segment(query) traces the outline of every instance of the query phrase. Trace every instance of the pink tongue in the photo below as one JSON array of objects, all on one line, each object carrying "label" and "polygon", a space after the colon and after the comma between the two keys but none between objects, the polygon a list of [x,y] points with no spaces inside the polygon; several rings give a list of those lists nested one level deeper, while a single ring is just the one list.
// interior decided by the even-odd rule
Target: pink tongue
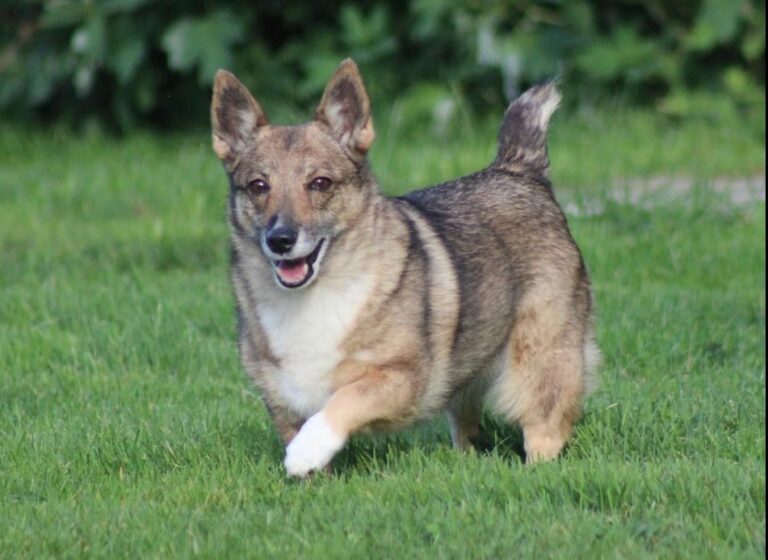
[{"label": "pink tongue", "polygon": [[281,279],[287,284],[295,284],[300,282],[305,278],[309,271],[309,267],[305,259],[303,259],[296,261],[279,261],[277,265],[277,272]]}]

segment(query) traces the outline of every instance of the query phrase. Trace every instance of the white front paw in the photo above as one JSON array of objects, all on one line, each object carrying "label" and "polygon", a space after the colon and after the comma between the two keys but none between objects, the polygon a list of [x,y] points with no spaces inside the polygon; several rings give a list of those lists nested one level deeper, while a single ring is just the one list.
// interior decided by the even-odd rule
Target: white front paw
[{"label": "white front paw", "polygon": [[333,430],[322,411],[309,418],[286,449],[286,456],[284,465],[288,474],[295,477],[305,477],[312,471],[318,470],[326,466],[346,442],[346,438]]}]

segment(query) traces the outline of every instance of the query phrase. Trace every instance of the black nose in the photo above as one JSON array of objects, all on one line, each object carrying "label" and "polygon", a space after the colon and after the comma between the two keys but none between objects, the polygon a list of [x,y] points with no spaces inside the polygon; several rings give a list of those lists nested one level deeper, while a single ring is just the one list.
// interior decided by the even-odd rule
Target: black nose
[{"label": "black nose", "polygon": [[284,254],[289,252],[295,244],[297,239],[297,232],[293,229],[285,226],[281,226],[269,230],[266,236],[266,243],[270,250],[277,254]]}]

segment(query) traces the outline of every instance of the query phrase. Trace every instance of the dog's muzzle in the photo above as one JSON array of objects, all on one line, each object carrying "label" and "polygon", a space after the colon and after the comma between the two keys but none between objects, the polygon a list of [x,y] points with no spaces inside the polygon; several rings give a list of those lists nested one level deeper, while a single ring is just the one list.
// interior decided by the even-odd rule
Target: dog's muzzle
[{"label": "dog's muzzle", "polygon": [[292,259],[288,258],[283,259],[273,260],[275,275],[279,284],[286,288],[294,289],[304,286],[310,282],[314,277],[316,273],[316,265],[323,250],[325,243],[325,239],[321,239],[312,251],[304,257]]}]

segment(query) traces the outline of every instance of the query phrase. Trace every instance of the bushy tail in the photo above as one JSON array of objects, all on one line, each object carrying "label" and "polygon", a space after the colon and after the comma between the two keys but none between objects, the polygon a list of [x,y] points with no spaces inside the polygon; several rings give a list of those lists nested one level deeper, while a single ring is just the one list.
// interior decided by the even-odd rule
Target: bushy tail
[{"label": "bushy tail", "polygon": [[498,139],[498,154],[492,166],[515,172],[531,173],[547,177],[549,164],[546,147],[548,126],[552,115],[559,105],[561,96],[554,82],[532,87],[510,104],[505,114]]}]

